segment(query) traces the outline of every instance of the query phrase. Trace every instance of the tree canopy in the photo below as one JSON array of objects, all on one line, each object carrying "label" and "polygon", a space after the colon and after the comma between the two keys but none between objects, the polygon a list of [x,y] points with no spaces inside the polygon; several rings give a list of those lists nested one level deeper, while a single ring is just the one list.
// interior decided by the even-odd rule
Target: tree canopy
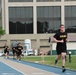
[{"label": "tree canopy", "polygon": [[4,35],[5,33],[5,29],[4,31],[0,25],[0,36]]}]

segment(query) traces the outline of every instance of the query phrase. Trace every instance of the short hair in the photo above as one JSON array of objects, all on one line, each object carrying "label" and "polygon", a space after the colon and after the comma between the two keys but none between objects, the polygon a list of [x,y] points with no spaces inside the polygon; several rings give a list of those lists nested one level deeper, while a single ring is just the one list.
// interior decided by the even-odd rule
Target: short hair
[{"label": "short hair", "polygon": [[60,27],[65,25],[61,24]]},{"label": "short hair", "polygon": [[18,43],[17,45],[18,45],[22,43]]}]

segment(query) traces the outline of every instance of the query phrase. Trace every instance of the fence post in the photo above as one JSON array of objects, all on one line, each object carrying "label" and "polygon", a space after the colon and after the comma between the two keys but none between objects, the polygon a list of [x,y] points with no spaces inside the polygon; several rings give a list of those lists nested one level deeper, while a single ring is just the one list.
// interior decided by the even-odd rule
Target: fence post
[{"label": "fence post", "polygon": [[71,51],[69,51],[69,63],[71,63]]}]

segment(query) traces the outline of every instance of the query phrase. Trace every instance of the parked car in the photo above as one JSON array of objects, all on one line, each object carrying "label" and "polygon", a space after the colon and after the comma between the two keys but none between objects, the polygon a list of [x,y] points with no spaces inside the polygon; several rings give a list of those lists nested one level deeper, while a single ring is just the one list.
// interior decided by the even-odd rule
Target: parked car
[{"label": "parked car", "polygon": [[23,57],[24,56],[34,55],[34,53],[32,49],[27,49],[29,50],[24,50],[22,53]]}]

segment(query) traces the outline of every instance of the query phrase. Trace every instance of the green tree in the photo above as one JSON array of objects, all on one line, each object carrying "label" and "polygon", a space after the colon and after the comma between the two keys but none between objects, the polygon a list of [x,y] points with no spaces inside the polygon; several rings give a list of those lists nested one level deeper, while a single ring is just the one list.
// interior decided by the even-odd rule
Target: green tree
[{"label": "green tree", "polygon": [[[5,34],[5,30],[3,30],[1,24],[0,26],[0,39],[1,37],[1,36]],[[0,13],[0,22],[2,18],[2,17]]]},{"label": "green tree", "polygon": [[5,29],[4,31],[0,25],[0,37],[5,34]]}]

